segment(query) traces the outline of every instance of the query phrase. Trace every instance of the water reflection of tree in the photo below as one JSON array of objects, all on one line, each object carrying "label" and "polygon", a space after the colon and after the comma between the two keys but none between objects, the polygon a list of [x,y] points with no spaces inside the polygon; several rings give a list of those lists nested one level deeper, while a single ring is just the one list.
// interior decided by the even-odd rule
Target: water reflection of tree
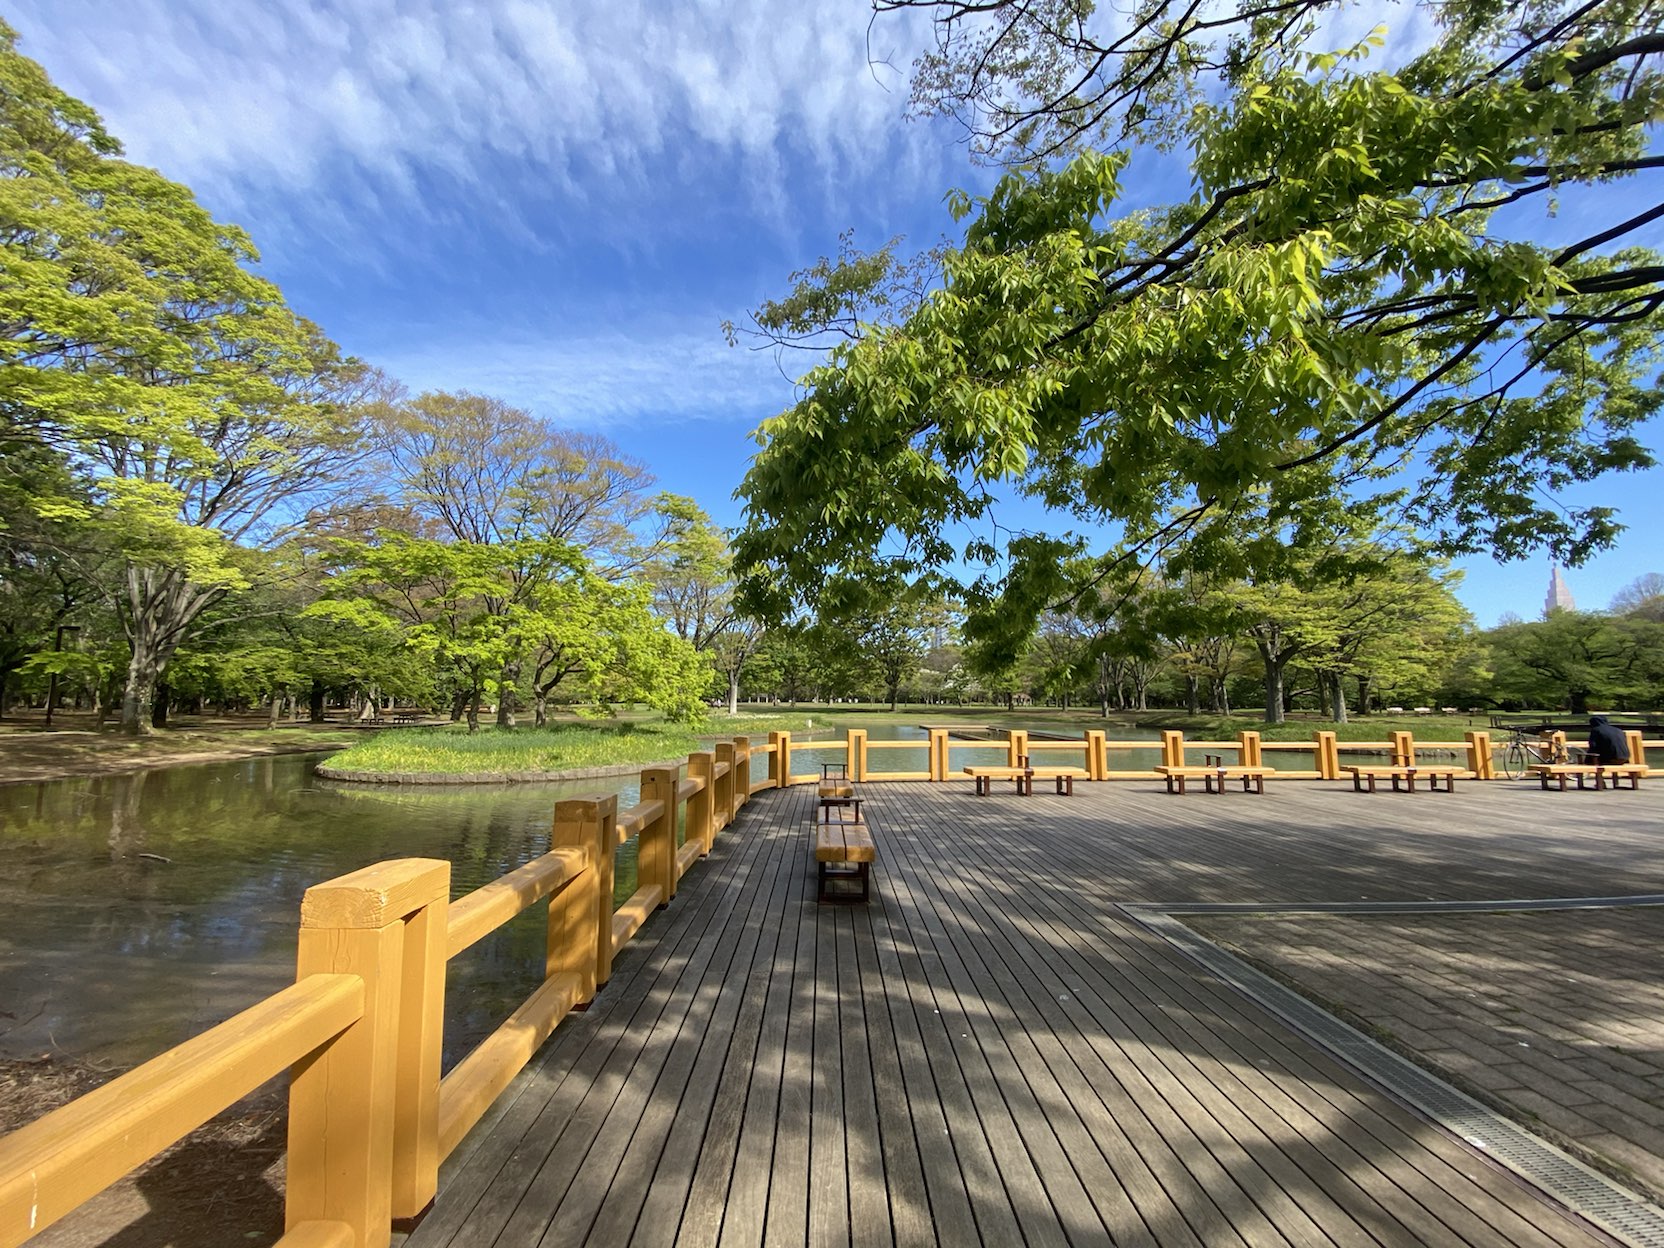
[{"label": "water reflection of tree", "polygon": [[109,801],[109,818],[106,839],[110,861],[123,887],[132,883],[139,868],[139,854],[145,852],[146,832],[143,820],[145,791],[151,772],[141,771],[110,777],[107,782]]}]

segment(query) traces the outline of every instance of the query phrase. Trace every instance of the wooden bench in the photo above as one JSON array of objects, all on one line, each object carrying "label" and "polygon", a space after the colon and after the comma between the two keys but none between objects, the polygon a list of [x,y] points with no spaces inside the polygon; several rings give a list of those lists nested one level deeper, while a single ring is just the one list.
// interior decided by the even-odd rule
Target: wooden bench
[{"label": "wooden bench", "polygon": [[858,901],[866,902],[869,898],[871,864],[876,860],[876,846],[865,824],[841,820],[817,823],[815,853],[818,870],[818,901],[841,900],[857,901],[853,895],[828,894],[828,886],[832,881],[844,879],[859,879],[861,887]]},{"label": "wooden bench", "polygon": [[975,782],[975,791],[977,796],[986,796],[991,793],[993,781],[1000,779],[1012,779],[1016,784],[1019,795],[1026,795],[1032,792],[1032,769],[1025,766],[968,766],[963,769],[965,774],[972,777]]},{"label": "wooden bench", "polygon": [[1085,780],[1090,778],[1090,774],[1083,768],[1060,766],[1060,767],[1029,768],[1029,777],[1028,792],[1032,795],[1034,779],[1054,780],[1056,794],[1072,797],[1074,780],[1078,779]]},{"label": "wooden bench", "polygon": [[1639,779],[1650,774],[1650,770],[1645,762],[1633,762],[1607,765],[1603,769],[1612,789],[1616,790],[1622,787],[1621,781],[1627,778],[1630,782],[1629,787],[1634,790],[1639,788]]},{"label": "wooden bench", "polygon": [[[1593,789],[1600,790],[1606,788],[1606,777],[1616,769],[1593,764],[1581,764],[1534,764],[1527,769],[1538,777],[1543,790],[1549,790],[1551,780],[1557,781],[1559,791],[1566,792],[1568,779],[1575,779],[1579,790],[1586,789],[1586,780],[1593,779]],[[1638,777],[1631,776],[1632,785],[1638,785]],[[1615,779],[1613,787],[1617,787]]]},{"label": "wooden bench", "polygon": [[1183,766],[1161,765],[1154,770],[1163,776],[1168,792],[1185,796],[1187,778],[1202,777],[1206,792],[1224,794],[1228,779],[1242,779],[1244,792],[1264,793],[1264,778],[1269,768],[1257,766]]},{"label": "wooden bench", "polygon": [[1340,767],[1341,772],[1350,773],[1355,791],[1366,791],[1376,793],[1376,781],[1381,778],[1390,779],[1393,792],[1400,791],[1400,780],[1405,782],[1405,791],[1414,792],[1417,776],[1427,779],[1429,791],[1438,792],[1442,778],[1444,791],[1453,792],[1454,781],[1458,775],[1471,775],[1466,769],[1452,766],[1395,764],[1389,765],[1369,765],[1347,764]]}]

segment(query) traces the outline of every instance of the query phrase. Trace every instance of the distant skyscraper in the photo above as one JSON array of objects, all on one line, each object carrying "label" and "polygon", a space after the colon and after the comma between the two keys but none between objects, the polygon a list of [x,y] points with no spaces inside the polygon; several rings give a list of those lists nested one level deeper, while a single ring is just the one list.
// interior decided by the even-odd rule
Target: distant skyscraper
[{"label": "distant skyscraper", "polygon": [[1562,576],[1558,565],[1551,565],[1551,577],[1544,607],[1544,617],[1556,609],[1575,610],[1574,599]]}]

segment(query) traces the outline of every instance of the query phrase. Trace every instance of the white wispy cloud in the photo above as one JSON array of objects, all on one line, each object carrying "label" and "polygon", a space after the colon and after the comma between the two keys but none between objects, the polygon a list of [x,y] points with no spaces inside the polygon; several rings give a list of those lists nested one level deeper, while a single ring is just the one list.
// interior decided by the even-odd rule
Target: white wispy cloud
[{"label": "white wispy cloud", "polygon": [[[376,362],[413,390],[467,390],[501,397],[564,426],[622,431],[657,424],[701,420],[727,420],[752,425],[792,403],[795,388],[771,353],[728,347],[713,327],[689,324],[637,332],[578,332],[504,338],[495,334],[463,334],[426,340],[420,350],[407,352],[395,347],[371,352]],[[784,362],[790,369],[805,370],[812,361],[795,357]]]},{"label": "white wispy cloud", "polygon": [[528,0],[332,0],[226,4],[218,0],[21,0],[8,7],[28,52],[70,89],[99,107],[134,159],[156,166],[246,220],[262,218],[276,199],[304,220],[308,190],[324,214],[344,197],[373,197],[389,206],[419,204],[437,181],[483,193],[487,211],[513,216],[520,206],[489,201],[505,167],[585,210],[615,213],[715,161],[739,172],[732,192],[750,198],[753,210],[780,220],[803,187],[787,181],[807,166],[821,189],[848,184],[886,168],[934,169],[941,138],[900,124],[906,98],[905,74],[868,65],[864,0],[706,0],[668,5],[639,0],[577,5]]}]

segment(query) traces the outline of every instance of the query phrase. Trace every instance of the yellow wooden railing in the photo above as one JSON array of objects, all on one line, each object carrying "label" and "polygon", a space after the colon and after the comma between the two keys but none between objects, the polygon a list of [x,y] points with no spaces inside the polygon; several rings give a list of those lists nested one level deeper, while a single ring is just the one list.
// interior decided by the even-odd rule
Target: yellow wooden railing
[{"label": "yellow wooden railing", "polygon": [[[302,901],[296,984],[0,1140],[0,1246],[21,1244],[285,1069],[291,1073],[284,1248],[362,1248],[389,1243],[391,1230],[419,1218],[436,1194],[438,1168],[571,1008],[589,1001],[610,976],[613,958],[653,911],[673,899],[680,879],[758,789],[777,785],[790,756],[739,737],[690,756],[685,765],[644,769],[639,804],[620,813],[614,796],[556,802],[548,853],[460,898],[450,900],[450,863],[437,859],[402,859],[379,863],[308,889]],[[453,1069],[440,1078],[446,964],[454,957],[546,897],[548,914],[544,976],[530,998]],[[614,911],[614,851],[633,835],[639,838],[638,888]],[[752,759],[767,756],[769,777],[752,782]]]},{"label": "yellow wooden railing", "polygon": [[[1415,761],[1418,751],[1460,754],[1466,761],[1465,769],[1474,779],[1497,779],[1488,731],[1468,731],[1461,742],[1416,742],[1409,731],[1396,731],[1385,741],[1340,742],[1332,731],[1315,731],[1310,742],[1267,742],[1256,731],[1244,731],[1234,740],[1187,740],[1181,731],[1163,731],[1159,740],[1109,740],[1103,732],[1090,729],[1079,739],[1035,739],[1021,728],[1009,732],[1004,743],[1009,766],[1025,755],[1040,765],[1080,765],[1092,780],[1161,779],[1154,767],[1114,767],[1111,760],[1119,753],[1156,751],[1161,766],[1181,766],[1202,761],[1188,756],[1190,751],[1232,755],[1237,765],[1267,767],[1269,779],[1341,779],[1340,754],[1349,752],[1387,754],[1395,761]],[[788,732],[770,733],[770,783],[782,785],[818,781],[818,775],[792,773],[792,751],[842,752],[852,781],[946,781],[962,777],[952,758],[955,751],[985,751],[999,742],[952,740],[947,729],[929,728],[925,740],[873,741],[863,729],[850,729],[844,742],[794,742]],[[887,771],[873,768],[873,751],[925,750],[927,770]],[[1307,768],[1280,768],[1266,762],[1265,755],[1279,751],[1311,754],[1315,766]]]}]

